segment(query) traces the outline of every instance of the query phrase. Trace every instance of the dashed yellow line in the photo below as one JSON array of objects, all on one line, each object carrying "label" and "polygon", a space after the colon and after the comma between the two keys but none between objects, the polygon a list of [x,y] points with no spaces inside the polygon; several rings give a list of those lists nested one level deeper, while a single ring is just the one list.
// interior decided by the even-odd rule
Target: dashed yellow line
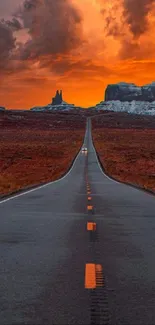
[{"label": "dashed yellow line", "polygon": [[93,210],[93,206],[91,205],[87,205],[87,209],[88,211],[92,211]]},{"label": "dashed yellow line", "polygon": [[103,285],[103,277],[102,272],[103,270],[101,265],[100,264],[88,263],[85,266],[85,288],[88,289],[94,289],[98,287],[102,287]]},{"label": "dashed yellow line", "polygon": [[85,288],[88,289],[92,289],[96,288],[96,277],[95,264],[87,263],[85,267]]},{"label": "dashed yellow line", "polygon": [[87,230],[90,231],[95,231],[96,229],[96,223],[94,222],[87,222]]}]

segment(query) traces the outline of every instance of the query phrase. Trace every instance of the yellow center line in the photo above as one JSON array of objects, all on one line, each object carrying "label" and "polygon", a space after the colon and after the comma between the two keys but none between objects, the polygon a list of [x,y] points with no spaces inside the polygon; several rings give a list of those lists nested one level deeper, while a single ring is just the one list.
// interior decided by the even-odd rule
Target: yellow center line
[{"label": "yellow center line", "polygon": [[88,263],[85,266],[85,288],[88,289],[94,289],[98,287],[102,287],[103,285],[103,277],[102,272],[103,270],[101,265],[100,264]]},{"label": "yellow center line", "polygon": [[90,231],[95,231],[96,229],[96,223],[94,222],[87,222],[87,230]]},{"label": "yellow center line", "polygon": [[95,264],[89,263],[87,263],[85,267],[85,288],[88,289],[92,289],[96,288],[96,277]]},{"label": "yellow center line", "polygon": [[89,201],[92,200],[92,199],[89,195],[88,198]]},{"label": "yellow center line", "polygon": [[87,205],[87,210],[91,211],[93,208],[93,206],[91,205]]}]

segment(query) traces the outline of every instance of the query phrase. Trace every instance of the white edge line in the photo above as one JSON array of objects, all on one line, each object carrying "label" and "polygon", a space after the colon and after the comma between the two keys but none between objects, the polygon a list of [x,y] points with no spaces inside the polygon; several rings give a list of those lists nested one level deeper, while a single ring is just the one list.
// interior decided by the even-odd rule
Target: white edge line
[{"label": "white edge line", "polygon": [[[152,192],[150,192],[142,188],[138,188],[138,187],[133,185],[129,183],[125,183],[120,181],[120,182],[113,179],[107,176],[104,172],[102,168],[98,159],[96,151],[94,146],[93,144],[92,137],[91,135],[92,146],[96,156],[97,160],[97,162],[101,171],[104,175],[107,178],[111,181],[116,183],[120,185],[130,186],[131,187],[139,191],[143,191],[146,194],[148,194],[152,196],[155,196],[155,194]],[[94,117],[93,115],[92,119]],[[92,117],[88,118],[91,119],[91,118]]]},{"label": "white edge line", "polygon": [[59,182],[68,176],[72,170],[74,166],[76,161],[81,153],[81,149],[84,145],[86,136],[87,128],[86,129],[83,143],[76,158],[75,158],[74,162],[72,166],[66,174],[62,177],[57,180],[49,182],[49,183],[39,186],[35,188],[16,195],[14,195],[1,201],[0,200],[0,204],[4,203],[10,200],[12,200],[18,197],[25,195],[34,191],[36,191],[40,189],[55,183]]},{"label": "white edge line", "polygon": [[[97,162],[101,171],[105,177],[109,179],[109,180],[118,184],[120,185],[123,184],[117,181],[112,179],[105,174],[102,168],[98,159],[97,154],[95,148],[93,144],[92,137],[92,131],[91,134],[91,140],[93,149],[96,156]],[[91,118],[90,116],[90,120],[91,122]],[[90,125],[91,127],[91,124]]]}]

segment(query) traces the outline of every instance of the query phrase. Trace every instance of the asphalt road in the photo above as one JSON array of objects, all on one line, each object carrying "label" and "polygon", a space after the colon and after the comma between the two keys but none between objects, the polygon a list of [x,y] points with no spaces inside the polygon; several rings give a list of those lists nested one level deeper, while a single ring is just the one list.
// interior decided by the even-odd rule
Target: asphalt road
[{"label": "asphalt road", "polygon": [[91,126],[89,121],[84,141],[89,153],[79,153],[71,170],[65,177],[58,181],[20,195],[0,201],[0,325],[17,325],[90,324],[135,325],[155,325],[155,196],[126,185],[115,182],[103,174],[98,162],[91,138]]}]

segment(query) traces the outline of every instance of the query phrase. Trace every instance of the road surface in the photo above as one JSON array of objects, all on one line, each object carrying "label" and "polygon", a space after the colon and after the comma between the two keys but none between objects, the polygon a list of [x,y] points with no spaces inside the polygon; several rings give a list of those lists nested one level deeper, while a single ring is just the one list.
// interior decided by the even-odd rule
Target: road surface
[{"label": "road surface", "polygon": [[142,191],[114,181],[104,175],[99,165],[92,142],[90,121],[89,119],[83,144],[88,148],[88,154],[80,152],[77,157],[70,172],[60,180],[0,202],[0,325],[26,325],[79,324],[145,325],[155,325],[155,197]]}]

